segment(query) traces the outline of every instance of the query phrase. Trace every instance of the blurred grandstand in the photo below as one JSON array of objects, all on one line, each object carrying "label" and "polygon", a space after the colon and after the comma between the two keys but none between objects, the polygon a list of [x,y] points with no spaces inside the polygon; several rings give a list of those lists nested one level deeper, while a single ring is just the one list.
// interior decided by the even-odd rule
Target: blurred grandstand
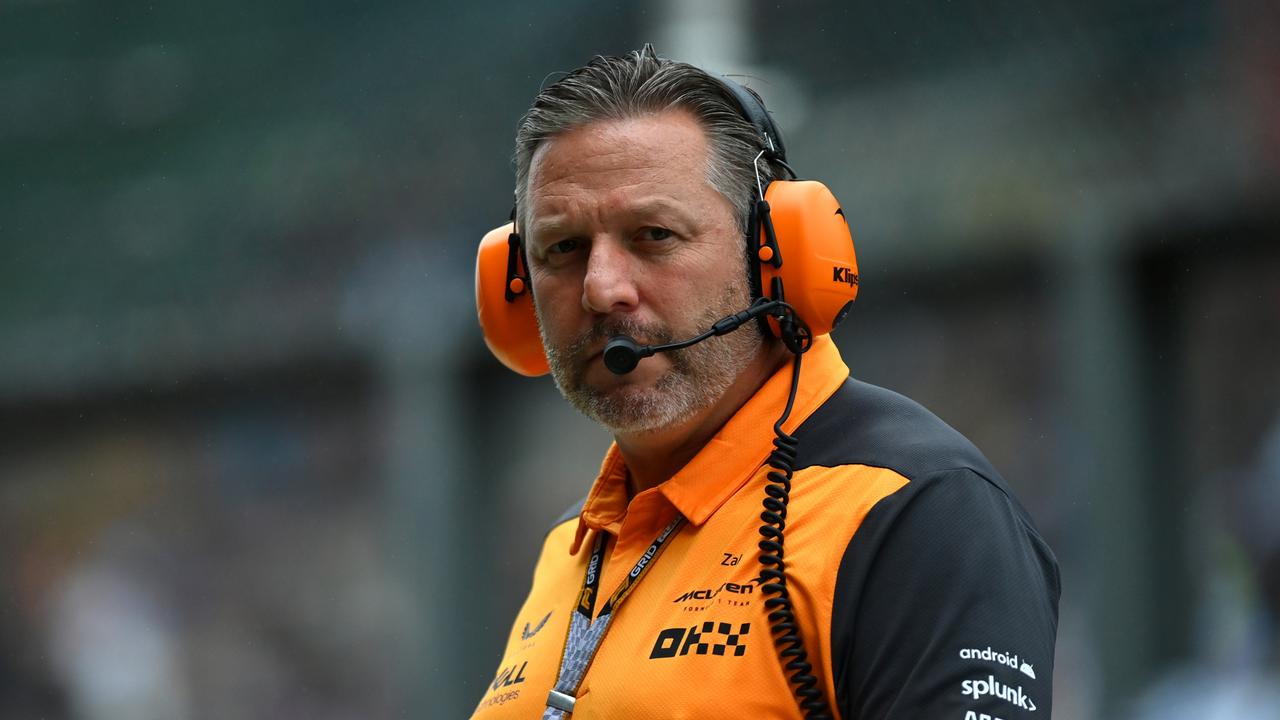
[{"label": "blurred grandstand", "polygon": [[1060,556],[1064,581],[1054,706],[1059,720],[1280,718],[1280,134],[1280,8],[1260,0],[1173,0],[905,3],[693,1],[644,4],[337,2],[103,4],[71,0],[0,1],[0,568],[0,718],[464,718],[487,685],[528,577],[541,528],[587,489],[608,437],[562,403],[550,382],[512,377],[487,355],[474,320],[471,283],[474,243],[510,211],[512,132],[528,101],[555,72],[653,41],[661,53],[741,77],[764,95],[787,135],[795,167],[836,191],[856,232],[864,286],[857,308],[835,336],[856,376],[911,394],[975,440],[1016,488]]}]

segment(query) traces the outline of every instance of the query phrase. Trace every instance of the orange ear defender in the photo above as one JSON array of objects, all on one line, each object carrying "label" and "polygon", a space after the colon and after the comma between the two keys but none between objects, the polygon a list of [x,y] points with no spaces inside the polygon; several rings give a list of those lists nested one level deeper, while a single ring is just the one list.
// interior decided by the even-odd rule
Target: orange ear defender
[{"label": "orange ear defender", "polygon": [[488,232],[481,241],[478,252],[476,270],[476,303],[479,320],[486,344],[496,357],[509,368],[523,375],[533,377],[548,373],[549,369],[537,324],[520,240],[511,222]]},{"label": "orange ear defender", "polygon": [[[794,308],[798,317],[806,323],[812,336],[827,334],[844,318],[857,294],[859,285],[858,269],[853,241],[841,207],[829,189],[821,182],[777,180],[768,185],[763,203],[757,203],[751,236],[756,239],[755,258],[759,264],[757,294],[777,300],[784,300]],[[768,324],[775,335],[781,334],[776,321],[771,318]]]}]

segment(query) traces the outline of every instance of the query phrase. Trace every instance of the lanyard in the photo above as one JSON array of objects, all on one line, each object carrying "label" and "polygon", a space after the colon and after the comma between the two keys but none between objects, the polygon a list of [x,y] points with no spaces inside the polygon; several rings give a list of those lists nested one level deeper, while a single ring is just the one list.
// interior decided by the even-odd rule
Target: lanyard
[{"label": "lanyard", "polygon": [[592,619],[599,588],[600,574],[606,533],[599,531],[585,574],[576,609],[571,616],[567,637],[557,680],[547,699],[547,707],[542,716],[542,720],[559,720],[573,710],[576,699],[574,694],[595,654],[615,612],[647,572],[672,536],[682,525],[684,518],[678,514],[658,535],[601,609],[599,616]]}]

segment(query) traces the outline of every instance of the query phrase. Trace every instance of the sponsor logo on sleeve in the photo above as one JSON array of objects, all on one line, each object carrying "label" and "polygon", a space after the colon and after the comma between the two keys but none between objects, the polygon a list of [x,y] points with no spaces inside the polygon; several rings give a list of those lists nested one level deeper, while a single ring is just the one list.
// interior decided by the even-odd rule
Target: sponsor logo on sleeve
[{"label": "sponsor logo on sleeve", "polygon": [[494,706],[500,706],[508,702],[516,701],[520,695],[520,689],[493,695],[483,700],[476,708],[477,712],[482,709]]},{"label": "sponsor logo on sleeve", "polygon": [[501,667],[490,685],[492,694],[482,700],[476,708],[477,712],[481,709],[514,701],[520,697],[521,690],[517,686],[526,681],[525,674],[529,661],[524,661],[519,664],[513,664]]},{"label": "sponsor logo on sleeve", "polygon": [[967,660],[981,660],[1001,664],[1019,671],[1031,679],[1035,679],[1036,675],[1033,666],[1029,663],[1021,660],[1017,654],[995,651],[989,646],[984,649],[963,649],[959,651],[959,658]]},{"label": "sponsor logo on sleeve", "polygon": [[976,700],[986,696],[994,696],[1006,701],[1024,710],[1033,712],[1037,709],[1035,704],[1030,697],[1026,695],[1021,686],[1015,687],[1003,684],[991,675],[984,679],[972,680],[967,679],[962,682],[962,694]]},{"label": "sponsor logo on sleeve", "polygon": [[522,640],[528,641],[543,628],[550,617],[552,613],[548,612],[536,625],[531,628],[530,622],[526,622],[522,631]]},{"label": "sponsor logo on sleeve", "polygon": [[511,665],[500,669],[497,675],[491,684],[491,689],[495,691],[501,688],[508,687],[525,682],[525,672],[528,662],[526,661],[518,665]]}]

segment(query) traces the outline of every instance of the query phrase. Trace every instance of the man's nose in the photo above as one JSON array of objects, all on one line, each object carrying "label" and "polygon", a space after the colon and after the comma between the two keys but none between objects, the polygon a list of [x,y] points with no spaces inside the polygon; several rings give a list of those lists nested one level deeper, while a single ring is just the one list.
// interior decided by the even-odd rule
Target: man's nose
[{"label": "man's nose", "polygon": [[636,307],[638,299],[632,258],[625,248],[608,237],[592,239],[583,285],[582,306],[589,312],[604,314],[629,311]]}]

